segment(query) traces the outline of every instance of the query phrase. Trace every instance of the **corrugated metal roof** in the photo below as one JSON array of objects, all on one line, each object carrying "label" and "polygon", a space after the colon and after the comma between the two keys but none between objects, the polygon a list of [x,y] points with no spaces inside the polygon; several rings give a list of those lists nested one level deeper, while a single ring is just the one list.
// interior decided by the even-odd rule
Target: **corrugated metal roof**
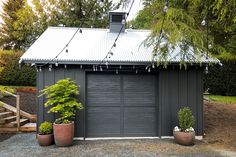
[{"label": "corrugated metal roof", "polygon": [[[77,33],[71,42],[68,46],[68,54],[65,49],[57,58],[57,61],[78,62],[101,62],[104,58],[112,46],[114,41],[117,36],[117,33],[112,33],[105,29],[94,29],[84,28],[82,33]],[[49,27],[36,41],[24,54],[21,58],[21,61],[29,63],[40,63],[50,61],[55,58],[58,54],[68,42],[74,34],[78,28],[54,27]],[[117,46],[111,51],[115,54],[109,59],[109,62],[120,62],[124,63],[129,62],[152,62],[152,47],[147,48],[143,46],[142,42],[147,38],[151,31],[147,30],[126,30],[126,33],[121,33],[119,38],[116,44]],[[177,47],[168,57],[169,62],[179,62],[181,58],[180,52],[180,48]],[[196,60],[197,57],[195,55],[195,60],[190,62],[197,62],[200,60],[203,62],[217,62],[219,61],[211,58],[207,59],[203,56],[198,60]],[[185,61],[190,61],[190,58],[186,58]],[[188,53],[191,53],[193,57],[194,55],[192,51]]]}]

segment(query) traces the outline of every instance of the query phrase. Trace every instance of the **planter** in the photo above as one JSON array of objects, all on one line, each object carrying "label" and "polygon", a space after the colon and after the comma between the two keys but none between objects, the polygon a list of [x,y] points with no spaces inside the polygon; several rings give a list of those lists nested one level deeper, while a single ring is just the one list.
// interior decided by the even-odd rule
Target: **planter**
[{"label": "planter", "polygon": [[177,143],[183,145],[187,146],[194,145],[195,137],[195,131],[189,132],[183,132],[177,131],[173,131],[174,138]]},{"label": "planter", "polygon": [[54,122],[53,127],[54,137],[55,143],[57,146],[61,146],[64,147],[72,145],[74,136],[74,122],[67,124],[55,124]]},{"label": "planter", "polygon": [[37,135],[38,142],[40,146],[48,146],[53,144],[53,134],[46,135],[38,134]]}]

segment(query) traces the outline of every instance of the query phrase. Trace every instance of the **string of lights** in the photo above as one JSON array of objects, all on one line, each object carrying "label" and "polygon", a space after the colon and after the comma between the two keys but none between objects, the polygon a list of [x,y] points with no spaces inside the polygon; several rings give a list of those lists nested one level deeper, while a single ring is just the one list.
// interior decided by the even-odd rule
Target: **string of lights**
[{"label": "string of lights", "polygon": [[[201,23],[202,26],[206,26],[206,46],[207,50],[206,54],[206,58],[208,61],[209,55],[209,13],[210,5],[208,0],[207,2],[207,11],[206,15],[203,19]],[[208,72],[208,64],[206,64],[206,70],[205,68],[207,74]]]},{"label": "string of lights", "polygon": [[135,0],[133,0],[129,9],[126,17],[122,20],[122,24],[123,24],[119,31],[119,32],[113,43],[111,47],[106,55],[99,64],[95,65],[95,70],[100,64],[100,69],[102,69],[101,66],[102,68],[101,64],[106,60],[106,65],[108,69],[108,58],[112,58],[110,57],[114,55],[114,53],[112,51],[113,48],[116,47],[116,43],[119,38],[122,31],[125,26],[125,24],[132,8]]},{"label": "string of lights", "polygon": [[[125,26],[124,24],[126,21],[131,10],[134,3],[134,0],[133,0],[130,7],[126,17],[124,20],[124,22],[122,21],[123,24],[115,40],[110,49],[106,55],[103,59],[99,64],[93,66],[93,71],[98,71],[98,66],[100,69],[100,71],[103,71],[102,64],[105,60],[106,69],[108,69],[108,59],[109,59],[115,54],[112,51],[113,48],[116,47],[116,43],[119,38],[120,35],[124,26]],[[166,16],[166,14],[168,10],[168,0],[166,0],[165,5],[163,10],[164,12],[164,17],[162,21],[160,33],[159,38],[157,44],[159,45],[161,40],[163,36],[162,34],[163,32],[164,23]],[[145,65],[143,66],[138,66],[134,67],[136,66],[131,67],[131,68],[126,67],[126,69],[128,68],[129,70],[132,69],[136,69],[135,71],[136,75],[138,73],[138,69],[145,67]],[[151,65],[147,65],[145,69],[146,70],[149,72],[151,72],[151,70],[150,66],[152,65],[152,67],[155,68],[154,61],[151,64]],[[118,69],[122,69],[122,66],[119,66],[119,68],[115,67],[116,74],[118,74]],[[124,68],[123,69],[124,71]]]},{"label": "string of lights", "polygon": [[[160,46],[160,42],[163,37],[163,30],[164,24],[166,17],[166,16],[168,9],[169,4],[168,0],[166,0],[165,5],[163,10],[164,12],[164,16],[161,24],[161,28],[159,34],[159,36],[157,42],[157,46]],[[150,71],[152,69],[150,68],[152,65],[153,70],[155,67],[154,59],[156,55],[155,53],[152,60],[152,63],[151,64],[146,66],[146,70]]]},{"label": "string of lights", "polygon": [[[109,70],[115,70],[116,74],[118,74],[118,70],[120,69],[125,70],[135,70],[136,75],[141,68],[142,71],[145,70],[149,72],[151,72],[151,65],[154,69],[155,68],[154,61],[149,65],[131,66],[133,67],[125,66],[118,66],[110,67],[108,70],[108,61],[114,54],[111,50],[117,46],[116,44],[121,34],[121,33],[125,26],[125,24],[132,8],[135,0],[133,0],[128,11],[128,12],[122,21],[122,25],[111,47],[104,58],[102,60],[99,64],[93,65],[93,71],[98,71],[98,69],[101,71],[103,71],[103,67],[102,65],[106,60],[105,65],[108,71]],[[68,49],[67,48],[78,32],[82,33],[82,29],[81,28],[83,24],[84,21],[82,21],[81,26],[77,29],[73,35],[67,43],[57,55],[47,63],[46,63],[42,65],[36,65],[36,68],[39,67],[39,71],[41,71],[43,66],[49,65],[49,71],[53,70],[52,69],[52,64],[49,64],[56,60],[55,66],[58,66],[58,61],[57,59],[60,54],[66,50],[66,53],[68,53]],[[161,25],[160,34],[157,43],[157,45],[160,45],[160,42],[163,37],[163,31],[164,23],[166,18],[166,14],[168,9],[168,0],[166,0],[165,5],[163,10],[164,12],[164,16]],[[97,1],[98,0],[95,0],[93,5],[92,6],[89,10],[87,14],[88,15],[90,15],[91,12]],[[66,63],[65,65],[65,69],[67,67]],[[82,68],[82,65],[80,65],[80,68]],[[100,1],[98,2],[102,2],[104,1]]]},{"label": "string of lights", "polygon": [[[80,25],[76,30],[75,32],[67,43],[57,55],[52,59],[48,62],[42,65],[39,65],[39,71],[43,71],[42,70],[41,68],[47,65],[48,65],[49,65],[49,70],[50,72],[52,68],[52,65],[50,65],[49,64],[56,60],[57,60],[57,59],[66,48],[66,53],[68,53],[68,49],[67,48],[78,32],[82,33],[82,29],[81,28],[83,25],[85,21],[86,20],[82,20],[81,24]],[[92,11],[94,7],[97,2],[97,0],[94,0],[94,2],[91,7],[87,13],[82,13],[85,15],[86,15],[90,16],[91,12]],[[56,61],[55,66],[58,66],[58,61]],[[99,1],[99,3],[101,2],[103,1]],[[66,69],[66,64],[65,67]]]}]

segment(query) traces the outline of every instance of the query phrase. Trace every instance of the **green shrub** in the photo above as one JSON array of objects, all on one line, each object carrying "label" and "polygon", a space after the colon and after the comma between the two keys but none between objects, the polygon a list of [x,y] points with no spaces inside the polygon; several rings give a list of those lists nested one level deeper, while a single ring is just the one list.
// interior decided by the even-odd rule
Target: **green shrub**
[{"label": "green shrub", "polygon": [[0,101],[3,97],[7,96],[11,96],[7,93],[6,92],[14,93],[13,94],[15,93],[15,89],[10,87],[5,86],[1,86],[0,84]]},{"label": "green shrub", "polygon": [[209,93],[216,95],[217,95],[236,96],[236,60],[221,60],[221,61],[223,65],[224,66],[216,65],[209,66],[209,70],[208,74],[205,74],[204,79],[204,86],[205,90],[208,89],[209,89]]},{"label": "green shrub", "polygon": [[56,119],[55,123],[59,124],[62,123],[70,123],[75,117],[76,109],[83,109],[83,105],[82,104],[77,102],[77,95],[79,95],[78,87],[76,85],[71,79],[67,78],[68,79],[59,80],[57,83],[46,88],[41,91],[42,93],[40,96],[46,95],[47,99],[47,101],[44,105],[47,107],[51,107],[48,112],[49,113],[59,113],[60,115],[61,116],[57,119]]},{"label": "green shrub", "polygon": [[41,124],[39,127],[39,133],[43,135],[45,135],[52,134],[53,130],[52,123],[46,121],[42,123]]},{"label": "green shrub", "polygon": [[3,85],[8,85],[27,86],[35,86],[36,84],[36,70],[32,67],[26,65],[22,65],[21,69],[19,66],[19,60],[23,53],[14,51],[12,51],[0,50],[0,84]]},{"label": "green shrub", "polygon": [[179,126],[181,130],[182,131],[186,131],[186,129],[188,129],[192,127],[193,127],[195,120],[194,116],[193,116],[191,111],[190,108],[186,107],[185,107],[181,109],[180,109],[178,113],[178,116]]}]

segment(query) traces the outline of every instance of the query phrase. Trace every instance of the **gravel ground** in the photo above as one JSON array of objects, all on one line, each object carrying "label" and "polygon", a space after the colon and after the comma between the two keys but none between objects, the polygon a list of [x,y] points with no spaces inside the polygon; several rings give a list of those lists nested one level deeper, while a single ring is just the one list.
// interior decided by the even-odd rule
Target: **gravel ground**
[{"label": "gravel ground", "polygon": [[4,140],[8,139],[12,136],[16,134],[12,133],[0,133],[0,142],[4,141]]},{"label": "gravel ground", "polygon": [[61,147],[57,147],[54,145],[47,147],[40,147],[37,143],[34,132],[29,134],[18,134],[5,141],[0,143],[0,157],[38,157],[44,156],[55,157],[61,156],[59,157],[88,156],[94,156],[98,157],[103,156],[107,157],[124,156],[134,157],[139,156],[139,157],[150,156],[174,156],[189,157],[196,156],[201,157],[205,156],[212,157],[231,156],[235,156],[236,153],[230,152],[220,151],[206,145],[205,143],[198,141],[196,145],[188,147],[182,146],[175,144],[173,140],[169,139],[161,140],[111,140],[87,141],[75,141],[73,146],[65,148]]}]

